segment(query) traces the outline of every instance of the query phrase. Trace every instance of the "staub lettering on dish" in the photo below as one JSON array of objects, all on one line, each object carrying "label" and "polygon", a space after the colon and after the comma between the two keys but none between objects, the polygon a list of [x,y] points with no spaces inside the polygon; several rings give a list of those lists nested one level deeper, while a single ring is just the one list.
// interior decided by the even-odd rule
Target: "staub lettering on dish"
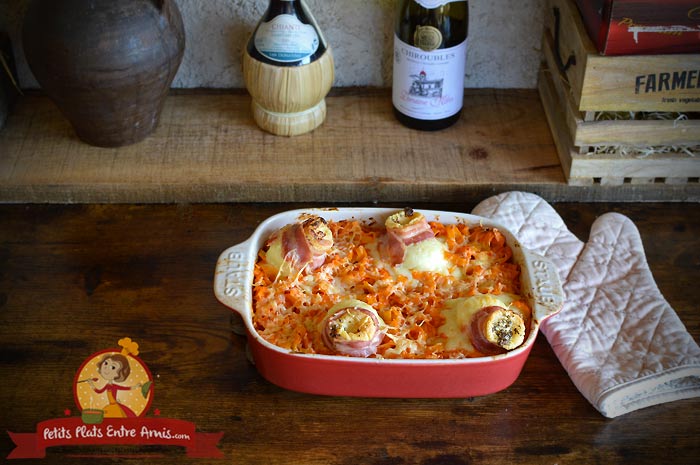
[{"label": "staub lettering on dish", "polygon": [[231,297],[239,297],[243,295],[243,290],[251,279],[251,272],[246,269],[245,256],[243,253],[234,251],[229,253],[227,257],[228,264],[225,268],[225,276],[224,295]]},{"label": "staub lettering on dish", "polygon": [[535,279],[534,286],[538,294],[539,299],[544,303],[550,305],[555,304],[558,300],[556,290],[549,272],[549,267],[546,262],[539,260],[534,260],[532,263],[533,272]]}]

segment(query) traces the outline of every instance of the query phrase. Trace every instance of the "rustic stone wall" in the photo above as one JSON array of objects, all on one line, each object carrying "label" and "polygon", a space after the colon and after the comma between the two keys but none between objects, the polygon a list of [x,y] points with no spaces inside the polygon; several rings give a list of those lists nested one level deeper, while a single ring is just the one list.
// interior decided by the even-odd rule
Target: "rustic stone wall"
[{"label": "rustic stone wall", "polygon": [[[540,46],[544,9],[544,0],[471,0],[469,46],[465,83],[465,87],[534,88],[540,59]],[[267,0],[177,0],[184,19],[187,37],[187,44],[184,59],[172,86],[180,88],[244,88],[241,70],[241,54],[248,37],[267,5]],[[394,0],[306,0],[334,51],[336,62],[336,79],[334,85],[338,87],[360,86],[387,87],[391,85]],[[21,49],[21,22],[28,0],[0,0],[0,29],[8,32],[13,38],[21,86],[27,88],[37,87],[36,82],[26,64]]]}]

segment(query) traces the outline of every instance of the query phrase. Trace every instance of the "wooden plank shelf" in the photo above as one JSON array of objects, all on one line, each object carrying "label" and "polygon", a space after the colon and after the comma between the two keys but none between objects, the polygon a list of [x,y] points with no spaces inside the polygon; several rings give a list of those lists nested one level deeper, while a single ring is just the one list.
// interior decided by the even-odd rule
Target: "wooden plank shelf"
[{"label": "wooden plank shelf", "polygon": [[429,133],[404,128],[394,120],[388,89],[355,89],[334,89],[327,99],[328,115],[324,125],[311,133],[291,138],[275,136],[261,131],[252,120],[249,97],[245,91],[178,91],[168,97],[158,129],[143,142],[116,149],[96,148],[80,141],[53,103],[43,95],[29,94],[21,98],[0,134],[0,203],[170,203],[267,202],[470,202],[507,190],[528,190],[552,201],[700,201],[700,183],[670,184],[568,186],[537,90],[510,90],[476,89],[466,91],[464,116],[453,128]]}]

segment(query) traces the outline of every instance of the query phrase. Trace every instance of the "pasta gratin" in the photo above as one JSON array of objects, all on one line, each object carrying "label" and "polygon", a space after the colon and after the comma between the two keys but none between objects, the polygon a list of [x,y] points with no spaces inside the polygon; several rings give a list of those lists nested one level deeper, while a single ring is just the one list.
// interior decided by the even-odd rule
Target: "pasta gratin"
[{"label": "pasta gratin", "polygon": [[519,347],[528,335],[532,311],[520,290],[520,267],[512,260],[512,251],[498,229],[475,225],[428,222],[421,213],[406,208],[389,216],[384,223],[351,219],[327,222],[322,218],[310,215],[275,232],[260,251],[254,269],[253,296],[253,323],[256,330],[265,340],[277,346],[299,353],[385,358],[425,358],[436,359],[475,357],[499,354]]}]

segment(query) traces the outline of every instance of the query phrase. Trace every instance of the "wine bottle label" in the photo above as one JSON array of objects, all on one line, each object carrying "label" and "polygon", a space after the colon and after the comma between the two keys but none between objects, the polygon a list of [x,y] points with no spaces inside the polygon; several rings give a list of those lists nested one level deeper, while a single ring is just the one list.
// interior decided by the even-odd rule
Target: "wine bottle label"
[{"label": "wine bottle label", "polygon": [[254,46],[262,55],[274,61],[283,62],[294,62],[302,60],[314,54],[319,46],[319,37],[314,27],[308,24],[302,23],[296,16],[287,14],[280,14],[268,22],[261,23],[256,32],[254,40]]},{"label": "wine bottle label", "polygon": [[462,1],[463,2],[467,0],[413,0],[421,6],[428,9],[433,9],[444,5],[448,3],[457,2]]},{"label": "wine bottle label", "polygon": [[413,118],[425,120],[436,120],[450,117],[462,109],[464,90],[464,77],[467,40],[451,48],[428,51],[407,44],[395,35],[392,99],[395,107],[402,113]]},{"label": "wine bottle label", "polygon": [[419,48],[425,51],[431,51],[439,48],[442,42],[442,35],[439,29],[432,26],[417,26],[414,32],[414,44]]}]

